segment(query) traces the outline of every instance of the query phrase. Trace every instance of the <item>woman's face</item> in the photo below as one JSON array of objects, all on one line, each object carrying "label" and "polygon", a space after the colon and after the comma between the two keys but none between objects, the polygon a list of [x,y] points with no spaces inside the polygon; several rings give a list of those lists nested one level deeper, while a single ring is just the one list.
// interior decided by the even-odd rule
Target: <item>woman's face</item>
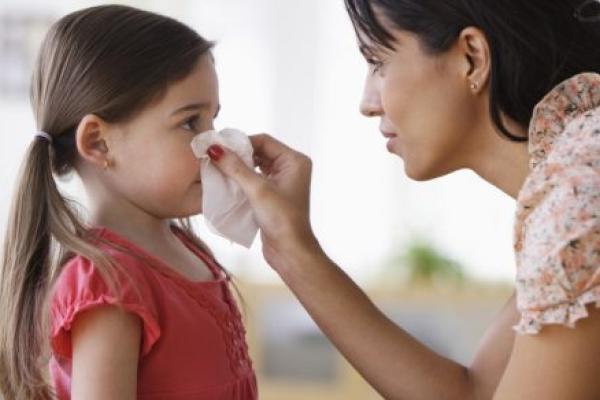
[{"label": "woman's face", "polygon": [[383,24],[393,35],[396,41],[394,50],[381,48],[359,33],[360,49],[369,65],[360,112],[367,116],[380,118],[380,130],[388,139],[387,150],[403,159],[407,175],[416,180],[426,180],[438,177],[468,166],[468,160],[475,148],[477,127],[481,124],[478,116],[487,114],[480,97],[475,95],[469,77],[471,66],[467,57],[458,44],[445,53],[432,55],[425,51],[417,36],[391,27],[384,18],[380,18]]}]

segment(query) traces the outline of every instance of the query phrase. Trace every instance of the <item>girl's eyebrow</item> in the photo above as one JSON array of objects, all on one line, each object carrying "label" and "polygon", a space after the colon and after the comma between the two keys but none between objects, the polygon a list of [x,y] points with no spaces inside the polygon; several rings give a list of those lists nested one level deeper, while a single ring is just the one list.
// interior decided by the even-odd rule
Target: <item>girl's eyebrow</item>
[{"label": "girl's eyebrow", "polygon": [[[172,116],[185,111],[190,111],[208,109],[211,107],[211,103],[193,103],[184,106],[176,110],[171,114]],[[217,108],[217,110],[214,116],[215,119],[218,115],[221,108],[221,107],[220,103]]]}]

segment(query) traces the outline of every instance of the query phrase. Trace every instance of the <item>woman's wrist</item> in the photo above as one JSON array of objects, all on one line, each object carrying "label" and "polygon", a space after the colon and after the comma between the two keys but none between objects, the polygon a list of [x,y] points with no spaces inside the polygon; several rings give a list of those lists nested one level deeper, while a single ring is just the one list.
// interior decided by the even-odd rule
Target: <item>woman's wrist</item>
[{"label": "woman's wrist", "polygon": [[302,240],[295,241],[290,247],[282,251],[279,264],[273,267],[285,282],[293,276],[300,277],[306,274],[310,275],[314,271],[313,268],[322,268],[322,264],[332,263],[332,262],[322,248],[315,236],[311,234],[309,237],[306,237]]}]

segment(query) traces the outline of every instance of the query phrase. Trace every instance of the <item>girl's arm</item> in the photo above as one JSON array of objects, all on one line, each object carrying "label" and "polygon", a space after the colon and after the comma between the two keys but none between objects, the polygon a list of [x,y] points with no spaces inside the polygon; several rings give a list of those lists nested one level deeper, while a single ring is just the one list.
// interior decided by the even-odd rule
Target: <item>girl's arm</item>
[{"label": "girl's arm", "polygon": [[105,399],[124,400],[136,400],[137,380],[137,370],[141,338],[141,321],[136,315],[126,312],[114,306],[102,306],[84,312],[75,319],[72,330],[72,375],[71,400],[101,400]]}]

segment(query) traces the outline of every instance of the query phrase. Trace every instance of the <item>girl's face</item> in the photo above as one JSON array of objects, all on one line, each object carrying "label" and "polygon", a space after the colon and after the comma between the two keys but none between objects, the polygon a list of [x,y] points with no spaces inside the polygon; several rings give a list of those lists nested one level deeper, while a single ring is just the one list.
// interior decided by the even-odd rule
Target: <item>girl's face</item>
[{"label": "girl's face", "polygon": [[200,179],[200,161],[194,156],[190,144],[194,135],[213,128],[213,122],[219,111],[218,81],[211,55],[203,55],[189,75],[184,79],[169,86],[163,99],[147,107],[131,120],[114,128],[115,134],[110,135],[109,157],[114,165],[107,171],[111,176],[110,185],[130,202],[158,218],[173,218],[190,216],[201,212],[202,197],[202,187]]},{"label": "girl's face", "polygon": [[368,117],[380,117],[380,129],[383,135],[388,138],[387,147],[390,152],[403,158],[407,175],[416,180],[428,180],[468,166],[468,160],[475,148],[477,125],[481,123],[477,116],[487,114],[480,98],[474,95],[468,76],[470,67],[468,58],[464,56],[458,45],[444,53],[433,55],[427,53],[415,35],[393,28],[381,18],[383,24],[393,35],[396,41],[395,50],[383,49],[370,41],[366,36],[359,33],[361,51],[369,64],[369,69],[361,105],[361,112]]}]

